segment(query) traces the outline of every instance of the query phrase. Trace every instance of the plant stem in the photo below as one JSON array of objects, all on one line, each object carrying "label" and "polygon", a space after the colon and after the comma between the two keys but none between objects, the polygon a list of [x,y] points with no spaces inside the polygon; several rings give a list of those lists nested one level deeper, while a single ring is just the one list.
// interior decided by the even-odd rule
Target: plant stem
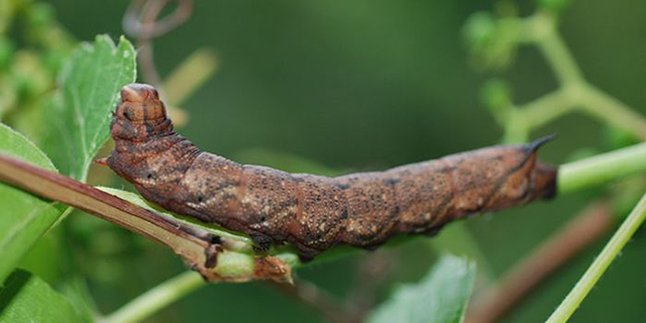
[{"label": "plant stem", "polygon": [[555,92],[543,96],[518,108],[516,113],[508,115],[505,125],[506,131],[505,142],[514,142],[525,140],[528,132],[566,113],[574,111],[582,111],[611,125],[628,131],[641,139],[646,141],[646,119],[642,116],[620,101],[590,84],[584,77],[578,65],[557,30],[556,18],[548,12],[539,12],[524,21],[526,26],[523,30],[526,35],[526,41],[531,42],[540,49],[556,77],[560,86]]},{"label": "plant stem", "polygon": [[558,180],[558,189],[560,193],[565,193],[575,191],[585,187],[589,187],[620,178],[642,171],[646,171],[646,142],[636,145],[567,164],[560,166]]},{"label": "plant stem", "polygon": [[525,104],[521,107],[520,112],[529,125],[530,128],[534,128],[552,121],[571,111],[573,106],[572,100],[561,90],[558,90],[542,96],[532,101]]},{"label": "plant stem", "polygon": [[210,49],[198,49],[188,57],[167,76],[163,83],[163,89],[165,89],[169,101],[169,105],[174,106],[178,106],[182,104],[202,85],[213,75],[217,68],[217,60],[215,55]]},{"label": "plant stem", "polygon": [[543,53],[550,66],[561,84],[584,83],[582,74],[576,62],[562,39],[556,29],[556,19],[552,14],[545,12],[537,12],[530,21],[533,28],[529,29],[534,35],[534,42]]},{"label": "plant stem", "polygon": [[618,128],[624,129],[632,133],[642,140],[646,140],[646,119],[642,116],[620,101],[591,85],[582,87],[579,97],[581,105],[581,110],[590,114]]},{"label": "plant stem", "polygon": [[138,322],[148,317],[163,308],[183,297],[192,291],[202,286],[206,285],[203,278],[197,273],[193,271],[187,271],[157,286],[136,298],[108,316],[98,319],[102,323],[115,323]]},{"label": "plant stem", "polygon": [[547,321],[549,323],[566,322],[578,307],[608,267],[616,257],[637,229],[639,228],[646,218],[646,194],[644,194],[639,202],[599,255],[556,310],[552,314]]},{"label": "plant stem", "polygon": [[270,283],[272,287],[273,287],[285,294],[303,303],[308,305],[317,310],[326,318],[331,322],[344,323],[354,323],[359,321],[358,313],[346,308],[335,300],[333,296],[318,288],[316,285],[306,281],[296,281],[295,284],[288,284]]},{"label": "plant stem", "polygon": [[585,208],[582,212],[567,223],[516,264],[502,276],[496,284],[492,284],[482,291],[478,293],[471,303],[466,318],[466,323],[494,323],[502,320],[507,313],[515,308],[520,301],[534,291],[536,287],[553,275],[562,267],[575,256],[603,237],[614,227],[613,215],[606,202],[596,202]]}]

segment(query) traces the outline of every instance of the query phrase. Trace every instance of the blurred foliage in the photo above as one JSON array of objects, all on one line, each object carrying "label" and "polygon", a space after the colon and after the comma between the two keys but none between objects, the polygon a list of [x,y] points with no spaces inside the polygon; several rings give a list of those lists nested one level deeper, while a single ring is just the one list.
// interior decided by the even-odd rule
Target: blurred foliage
[{"label": "blurred foliage", "polygon": [[[646,114],[644,85],[646,45],[643,41],[645,3],[624,0],[612,2],[602,1],[541,0],[536,2],[448,1],[377,2],[365,0],[347,2],[274,0],[270,1],[197,1],[189,23],[155,41],[156,64],[162,76],[172,75],[177,63],[202,46],[216,49],[218,73],[182,104],[191,118],[182,133],[204,149],[249,162],[300,172],[336,174],[343,170],[375,170],[496,143],[501,136],[520,138],[558,132],[559,138],[542,152],[543,158],[555,164],[639,142],[631,131],[577,114],[564,115],[534,127],[530,116],[524,125],[516,114],[524,105],[517,102],[531,102],[561,85],[536,47],[525,46],[530,40],[519,18],[541,12],[557,17],[561,34],[589,81]],[[0,118],[40,145],[47,120],[38,111],[49,102],[63,59],[69,56],[78,39],[91,40],[96,34],[107,33],[115,38],[122,34],[120,23],[128,2],[53,0],[48,3],[28,0],[0,0]],[[85,283],[100,312],[108,313],[185,268],[177,258],[158,246],[121,229],[83,214],[73,214],[41,241],[23,263],[50,284],[89,304]],[[473,256],[496,278],[592,199],[610,195],[619,216],[626,215],[644,190],[644,178],[635,178],[609,187],[562,197],[553,202],[471,219],[463,225],[465,231],[451,236],[455,245],[468,244],[463,253]],[[217,285],[199,290],[149,320],[158,322],[221,320],[240,322],[255,321],[259,317],[282,322],[320,321],[320,314],[260,282],[242,285]],[[627,322],[646,314],[642,303],[646,293],[644,274],[646,238],[639,233],[573,318],[573,322],[607,321]],[[550,314],[600,248],[601,243],[577,258],[514,310],[507,322],[542,321]],[[421,236],[404,244],[390,243],[390,249],[399,251],[389,259],[394,265],[391,273],[374,282],[377,301],[385,300],[399,283],[416,281],[424,276],[437,254]],[[361,276],[355,269],[371,256],[359,250],[353,257],[335,257],[300,269],[296,274],[341,299],[353,294]],[[463,242],[465,232],[475,243]],[[110,178],[116,187],[128,185]]]},{"label": "blurred foliage", "polygon": [[0,119],[11,124],[33,139],[37,139],[44,120],[36,120],[33,111],[41,105],[46,93],[54,89],[56,76],[61,68],[62,60],[67,57],[75,43],[71,36],[61,27],[55,17],[53,7],[48,3],[25,0],[2,0],[0,4],[1,9],[0,20],[0,91],[2,95],[0,99]]}]

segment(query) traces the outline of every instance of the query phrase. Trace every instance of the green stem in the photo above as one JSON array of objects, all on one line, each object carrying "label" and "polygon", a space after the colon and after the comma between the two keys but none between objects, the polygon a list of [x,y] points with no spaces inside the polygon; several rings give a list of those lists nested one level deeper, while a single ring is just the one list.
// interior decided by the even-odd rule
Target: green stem
[{"label": "green stem", "polygon": [[526,25],[530,41],[536,45],[542,52],[562,87],[554,93],[546,95],[525,106],[520,116],[532,129],[546,123],[565,113],[577,108],[592,115],[605,122],[619,128],[627,130],[643,140],[646,140],[646,120],[639,114],[623,103],[591,85],[586,81],[578,65],[562,39],[556,28],[556,19],[552,14],[545,12],[539,12],[527,20]]},{"label": "green stem", "polygon": [[520,112],[528,124],[530,128],[535,128],[558,118],[571,111],[574,105],[570,97],[565,94],[564,91],[558,90],[542,96],[532,101],[525,104],[520,108]]},{"label": "green stem", "polygon": [[552,14],[545,12],[538,12],[529,20],[531,28],[528,29],[533,33],[534,42],[543,53],[556,76],[559,80],[561,84],[579,84],[584,82],[582,74],[576,62],[562,39],[556,29],[556,19]]},{"label": "green stem", "polygon": [[646,119],[641,115],[615,98],[592,86],[588,86],[582,87],[579,96],[582,110],[618,128],[627,130],[643,140],[646,140]]},{"label": "green stem", "polygon": [[138,297],[108,316],[98,319],[102,323],[115,323],[138,322],[148,317],[161,309],[183,297],[190,292],[202,286],[205,286],[204,280],[197,272],[189,271],[181,274],[157,286]]},{"label": "green stem", "polygon": [[547,321],[549,323],[566,322],[572,315],[602,275],[646,218],[646,194],[644,194],[639,202],[599,255],[556,310],[552,314]]},{"label": "green stem", "polygon": [[559,193],[566,193],[589,187],[620,178],[646,170],[646,142],[636,145],[596,156],[582,160],[566,164],[559,167],[558,187]]},{"label": "green stem", "polygon": [[570,97],[563,91],[559,90],[542,96],[520,107],[512,109],[506,116],[506,121],[504,124],[505,134],[502,142],[509,144],[527,142],[531,130],[549,122],[573,110],[574,106]]}]

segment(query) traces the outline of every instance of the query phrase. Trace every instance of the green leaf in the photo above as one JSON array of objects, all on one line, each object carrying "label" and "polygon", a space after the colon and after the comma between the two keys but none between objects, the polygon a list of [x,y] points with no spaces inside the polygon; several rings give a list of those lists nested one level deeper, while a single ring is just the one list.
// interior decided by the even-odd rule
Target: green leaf
[{"label": "green leaf", "polygon": [[89,167],[95,155],[108,138],[111,113],[118,99],[119,91],[122,86],[135,81],[136,74],[135,51],[131,44],[123,36],[116,46],[108,36],[99,35],[93,43],[82,43],[65,64],[58,81],[58,90],[47,113],[49,130],[44,141],[43,147],[62,173],[84,182]]},{"label": "green leaf", "polygon": [[430,273],[417,284],[404,286],[397,290],[392,297],[373,312],[369,321],[373,323],[384,322],[412,322],[435,323],[462,322],[468,301],[471,293],[475,275],[475,265],[464,259],[451,256],[444,256],[439,260]]},{"label": "green leaf", "polygon": [[0,322],[80,322],[88,320],[90,318],[81,318],[75,309],[65,297],[52,289],[49,285],[36,276],[24,270],[16,270],[9,277],[6,282],[4,287],[0,290]]},{"label": "green leaf", "polygon": [[[4,281],[5,277],[13,270],[22,257],[39,238],[59,219],[66,207],[59,204],[43,200],[6,184],[0,184],[0,282]],[[0,124],[0,153],[11,155],[44,168],[55,171],[54,167],[46,156],[26,138],[3,124]]]}]

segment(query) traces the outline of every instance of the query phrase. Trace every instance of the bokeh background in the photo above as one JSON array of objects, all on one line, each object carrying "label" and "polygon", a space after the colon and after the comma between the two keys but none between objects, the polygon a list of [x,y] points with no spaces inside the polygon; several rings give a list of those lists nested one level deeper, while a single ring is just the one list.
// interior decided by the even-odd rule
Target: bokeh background
[{"label": "bokeh background", "polygon": [[[535,47],[520,47],[513,64],[503,71],[486,72],[471,63],[462,32],[468,17],[478,11],[490,11],[496,5],[491,1],[375,1],[369,0],[335,1],[314,0],[298,1],[202,1],[195,1],[193,15],[185,25],[154,41],[156,64],[162,78],[197,48],[210,48],[217,54],[217,73],[182,105],[190,118],[180,132],[204,149],[244,162],[260,163],[288,170],[333,173],[380,169],[498,143],[503,133],[478,98],[483,82],[495,75],[508,80],[515,102],[526,102],[556,88],[556,80]],[[40,259],[51,259],[72,249],[75,257],[59,257],[56,269],[39,269],[51,282],[71,269],[82,271],[99,309],[107,314],[139,294],[185,269],[182,263],[167,250],[86,215],[75,214],[53,234],[67,237]],[[574,1],[563,14],[560,30],[585,75],[594,84],[646,114],[646,41],[646,1]],[[486,276],[498,277],[586,205],[598,190],[561,196],[556,201],[474,218],[458,225],[470,232],[481,255],[479,267]],[[317,322],[323,320],[317,312],[264,283],[209,285],[156,315],[150,322],[255,322]],[[574,315],[572,322],[639,322],[645,317],[646,281],[646,237],[640,231]],[[124,33],[120,24],[129,1],[59,0],[50,2],[61,24],[79,40],[92,40],[96,34],[107,33],[115,39]],[[440,235],[441,244],[419,236],[385,248],[393,267],[378,285],[376,297],[380,300],[402,282],[413,282],[424,275],[444,246],[461,243],[449,229]],[[542,322],[560,302],[603,245],[601,240],[542,285],[504,320],[510,322]],[[557,132],[559,138],[540,152],[543,159],[559,165],[581,149],[601,149],[607,132],[598,121],[577,114],[566,116],[532,133],[533,137]],[[301,267],[296,274],[342,299],[352,294],[362,275],[358,268],[370,256],[362,251]],[[520,16],[534,12],[535,2],[517,3]]]}]

